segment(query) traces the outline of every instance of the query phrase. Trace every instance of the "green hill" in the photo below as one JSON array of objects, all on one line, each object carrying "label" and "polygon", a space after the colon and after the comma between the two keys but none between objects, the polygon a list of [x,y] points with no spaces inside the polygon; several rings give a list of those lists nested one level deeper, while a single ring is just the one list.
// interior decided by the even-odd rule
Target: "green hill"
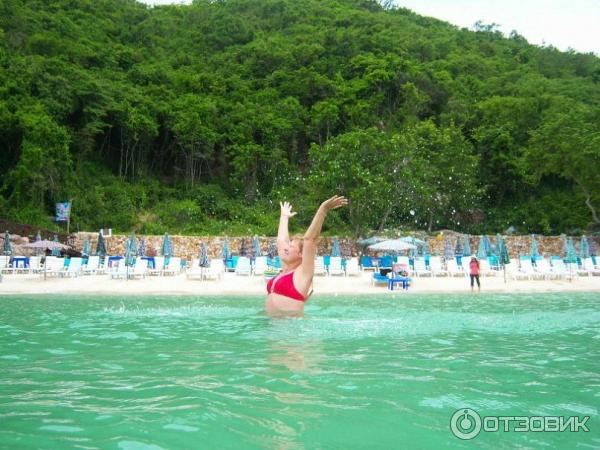
[{"label": "green hill", "polygon": [[330,233],[358,233],[371,229],[402,227],[429,229],[450,228],[467,232],[496,232],[512,225],[523,232],[550,233],[592,231],[600,228],[600,60],[596,56],[533,46],[516,33],[507,38],[490,26],[479,24],[474,32],[367,0],[199,0],[188,6],[149,7],[131,0],[3,0],[0,11],[0,217],[42,226],[50,224],[54,201],[74,199],[72,229],[96,229],[102,226],[122,231],[193,233],[275,233],[279,200],[290,199],[300,211],[297,226],[305,226],[320,199],[333,192],[349,195],[352,205],[329,221]]}]

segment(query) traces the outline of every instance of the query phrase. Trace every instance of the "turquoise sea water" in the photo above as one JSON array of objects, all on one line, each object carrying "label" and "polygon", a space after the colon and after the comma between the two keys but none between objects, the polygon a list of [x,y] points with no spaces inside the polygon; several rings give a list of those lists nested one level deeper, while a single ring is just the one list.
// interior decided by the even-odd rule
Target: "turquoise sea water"
[{"label": "turquoise sea water", "polygon": [[[587,293],[524,295],[413,295],[312,298],[303,319],[268,319],[263,312],[263,298],[16,296],[0,296],[0,448],[170,449],[185,448],[346,449],[438,448],[600,448],[600,295]],[[450,432],[450,418],[458,408],[471,407],[481,415],[522,416],[530,415],[589,416],[587,433],[482,432],[472,441],[461,441]]]}]

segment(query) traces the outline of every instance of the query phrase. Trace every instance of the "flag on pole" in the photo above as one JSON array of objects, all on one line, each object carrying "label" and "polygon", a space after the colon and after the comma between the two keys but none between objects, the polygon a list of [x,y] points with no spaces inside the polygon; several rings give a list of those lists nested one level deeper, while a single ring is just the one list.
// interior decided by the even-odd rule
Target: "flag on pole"
[{"label": "flag on pole", "polygon": [[71,201],[67,202],[56,203],[56,212],[55,221],[58,222],[67,222],[70,220],[71,206]]}]

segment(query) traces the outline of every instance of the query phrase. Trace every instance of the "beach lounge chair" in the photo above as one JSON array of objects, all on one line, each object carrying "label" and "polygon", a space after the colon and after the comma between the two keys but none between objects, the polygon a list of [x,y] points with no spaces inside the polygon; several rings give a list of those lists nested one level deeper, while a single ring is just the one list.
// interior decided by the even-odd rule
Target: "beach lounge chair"
[{"label": "beach lounge chair", "polygon": [[424,276],[432,276],[432,271],[427,268],[425,262],[424,258],[415,258],[414,261],[414,273],[417,277]]},{"label": "beach lounge chair", "polygon": [[346,275],[349,276],[360,276],[362,272],[361,271],[358,260],[357,258],[351,258],[347,260],[346,261]]},{"label": "beach lounge chair", "polygon": [[557,274],[552,271],[552,267],[550,265],[549,260],[544,258],[536,259],[535,272],[545,279],[550,279],[557,278]]},{"label": "beach lounge chair", "polygon": [[521,271],[516,262],[514,262],[505,265],[505,269],[508,277],[514,279],[512,280],[526,279],[530,279],[530,275],[525,273]]},{"label": "beach lounge chair", "polygon": [[45,258],[44,271],[45,276],[59,276],[63,272],[64,268],[64,259],[57,257],[49,256]]},{"label": "beach lounge chair", "polygon": [[128,273],[129,278],[137,278],[135,277],[143,278],[147,275],[148,265],[148,260],[137,257],[134,266],[130,267]]},{"label": "beach lounge chair", "polygon": [[82,269],[82,273],[85,274],[96,274],[100,266],[100,257],[98,256],[89,256],[88,259],[87,263]]},{"label": "beach lounge chair", "polygon": [[527,275],[528,279],[542,279],[544,278],[540,274],[535,272],[534,268],[531,261],[531,258],[527,257],[528,258],[522,259],[520,261],[520,272],[521,272]]},{"label": "beach lounge chair", "polygon": [[382,275],[378,272],[374,272],[371,278],[371,284],[372,286],[379,285],[383,285],[388,286],[390,278],[386,275]]},{"label": "beach lounge chair", "polygon": [[223,278],[225,271],[225,265],[222,259],[211,259],[208,270],[205,274],[205,279],[216,279],[220,280]]},{"label": "beach lounge chair", "polygon": [[204,270],[199,264],[199,259],[192,259],[191,265],[186,269],[186,278],[191,279],[203,279],[204,275]]},{"label": "beach lounge chair", "polygon": [[129,269],[125,263],[125,259],[122,259],[117,262],[112,264],[109,271],[109,277],[112,279],[119,279],[121,278],[126,279],[128,275]]},{"label": "beach lounge chair", "polygon": [[374,265],[371,257],[364,255],[360,257],[360,266],[362,267],[362,271],[376,271],[376,266]]},{"label": "beach lounge chair", "polygon": [[600,269],[595,268],[593,262],[592,258],[584,258],[582,261],[582,268],[580,269],[580,273],[583,273],[588,275],[589,276],[600,275]]},{"label": "beach lounge chair", "polygon": [[181,258],[179,257],[170,257],[168,264],[163,268],[162,273],[164,275],[176,275],[180,273],[181,271]]},{"label": "beach lounge chair", "polygon": [[65,270],[60,273],[61,277],[62,276],[76,277],[82,274],[82,257],[71,257],[68,266]]},{"label": "beach lounge chair", "polygon": [[324,258],[321,256],[317,256],[315,259],[314,270],[314,274],[317,275],[327,275],[327,269],[325,265]]},{"label": "beach lounge chair", "polygon": [[480,265],[480,272],[482,276],[494,276],[498,273],[496,270],[492,269],[490,264],[488,260],[486,259],[482,259],[479,261]]},{"label": "beach lounge chair", "polygon": [[0,273],[8,272],[10,271],[8,266],[9,265],[10,257],[8,256],[3,255],[1,256],[0,257]]},{"label": "beach lounge chair", "polygon": [[455,277],[456,276],[465,276],[467,273],[463,270],[461,266],[458,266],[457,260],[453,258],[446,261],[447,269],[449,276]]},{"label": "beach lounge chair", "polygon": [[449,276],[449,272],[445,269],[444,268],[442,264],[441,258],[436,256],[431,256],[429,260],[429,266],[433,276]]},{"label": "beach lounge chair", "polygon": [[236,275],[245,275],[250,276],[252,273],[252,269],[250,261],[251,260],[247,257],[242,257],[244,256],[237,258],[237,263],[235,267],[235,271]]},{"label": "beach lounge chair", "polygon": [[345,277],[345,271],[342,265],[342,258],[340,257],[331,257],[330,259],[329,270],[329,274],[330,276],[337,275],[344,275]]},{"label": "beach lounge chair", "polygon": [[573,270],[573,266],[567,266],[562,259],[552,259],[552,269],[555,274],[560,278],[571,279],[577,276],[577,269]]},{"label": "beach lounge chair", "polygon": [[39,256],[31,256],[29,260],[29,272],[33,274],[39,273],[39,272],[43,270],[41,263],[41,257]]},{"label": "beach lounge chair", "polygon": [[149,268],[148,273],[150,275],[162,275],[162,272],[164,268],[164,257],[160,256],[155,256],[154,259],[154,268]]},{"label": "beach lounge chair", "polygon": [[264,275],[265,271],[269,268],[268,267],[267,261],[269,259],[265,256],[260,256],[255,258],[253,271],[254,275]]}]

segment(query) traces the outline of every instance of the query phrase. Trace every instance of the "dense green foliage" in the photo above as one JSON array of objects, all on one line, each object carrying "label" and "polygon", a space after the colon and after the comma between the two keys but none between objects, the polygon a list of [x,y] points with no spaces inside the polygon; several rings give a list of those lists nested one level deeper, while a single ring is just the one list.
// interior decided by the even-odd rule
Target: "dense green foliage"
[{"label": "dense green foliage", "polygon": [[471,31],[419,16],[405,9],[386,8],[372,0],[195,0],[193,5],[150,8],[133,0],[4,0],[0,1],[0,217],[49,226],[54,202],[73,198],[73,228],[92,230],[104,225],[121,231],[203,233],[275,233],[279,200],[288,199],[300,210],[298,226],[306,225],[320,199],[337,192],[350,196],[350,207],[335,213],[328,223],[331,232],[361,234],[367,230],[397,227],[496,232],[513,225],[523,232],[575,232],[600,226],[600,60],[594,55],[531,46],[516,32],[506,39],[492,27],[479,24]]}]

